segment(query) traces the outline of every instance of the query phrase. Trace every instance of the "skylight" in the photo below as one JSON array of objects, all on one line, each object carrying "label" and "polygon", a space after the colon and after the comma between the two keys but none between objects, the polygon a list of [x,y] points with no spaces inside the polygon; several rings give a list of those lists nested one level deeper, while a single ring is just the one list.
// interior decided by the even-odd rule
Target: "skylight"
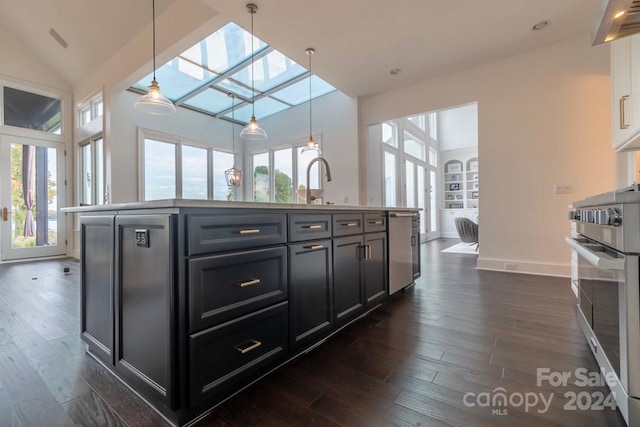
[{"label": "skylight", "polygon": [[[218,117],[231,118],[231,99],[226,95],[231,92],[236,95],[235,119],[246,123],[250,120],[252,95],[251,86],[251,34],[232,22],[231,22],[160,67],[156,72],[157,79],[161,84],[163,94],[177,105],[185,107]],[[312,95],[315,99],[336,89],[317,76],[311,75],[308,70],[254,36],[255,104],[255,114],[260,119],[272,115],[307,101],[309,97],[309,77],[311,80]],[[148,84],[152,77],[151,73],[130,87],[137,92],[146,93]]]}]

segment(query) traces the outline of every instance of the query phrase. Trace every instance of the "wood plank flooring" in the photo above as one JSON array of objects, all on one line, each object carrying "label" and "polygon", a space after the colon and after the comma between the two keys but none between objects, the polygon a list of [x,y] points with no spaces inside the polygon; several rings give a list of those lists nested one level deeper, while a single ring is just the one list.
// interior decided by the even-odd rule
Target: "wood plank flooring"
[{"label": "wood plank flooring", "polygon": [[[605,387],[578,387],[571,378],[566,386],[553,387],[547,382],[537,385],[537,368],[573,373],[579,367],[595,373],[598,369],[575,319],[575,302],[567,279],[481,271],[475,270],[476,255],[443,254],[439,251],[457,242],[452,239],[441,239],[422,245],[422,276],[413,288],[389,298],[379,309],[337,334],[327,342],[225,402],[196,424],[200,427],[221,426],[625,426],[618,410],[566,410],[569,393],[609,394]],[[79,262],[66,259],[0,265],[0,426],[164,426],[169,425],[133,393],[85,353],[86,348],[79,338]],[[478,406],[477,396],[492,396],[500,390],[515,400],[506,407]],[[518,396],[552,398],[547,411],[542,403],[526,408],[518,402]],[[492,409],[501,409],[504,415],[493,414]]]}]

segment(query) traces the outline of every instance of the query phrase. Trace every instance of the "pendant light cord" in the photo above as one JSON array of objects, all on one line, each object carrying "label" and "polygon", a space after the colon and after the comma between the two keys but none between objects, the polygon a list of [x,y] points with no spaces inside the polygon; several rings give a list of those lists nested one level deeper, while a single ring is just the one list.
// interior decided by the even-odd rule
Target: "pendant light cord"
[{"label": "pendant light cord", "polygon": [[310,140],[312,137],[312,98],[311,79],[312,76],[311,71],[311,58],[312,54],[309,54],[309,107],[309,116]]},{"label": "pendant light cord", "polygon": [[251,46],[252,50],[251,53],[252,73],[251,77],[252,83],[252,116],[255,117],[255,89],[254,84],[255,86],[254,53],[254,15],[256,11],[254,6],[252,6],[250,11],[251,15],[251,35],[252,37],[251,42]]},{"label": "pendant light cord", "polygon": [[153,80],[156,80],[156,43],[155,22],[155,0],[152,0],[152,18],[153,44],[152,42],[153,48]]}]

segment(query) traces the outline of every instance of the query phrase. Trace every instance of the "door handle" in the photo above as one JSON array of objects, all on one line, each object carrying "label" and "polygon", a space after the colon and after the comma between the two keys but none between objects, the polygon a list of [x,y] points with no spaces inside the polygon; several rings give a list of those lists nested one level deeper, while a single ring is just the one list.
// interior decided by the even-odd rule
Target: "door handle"
[{"label": "door handle", "polygon": [[9,211],[7,207],[3,207],[2,210],[2,221],[7,222],[9,217]]}]

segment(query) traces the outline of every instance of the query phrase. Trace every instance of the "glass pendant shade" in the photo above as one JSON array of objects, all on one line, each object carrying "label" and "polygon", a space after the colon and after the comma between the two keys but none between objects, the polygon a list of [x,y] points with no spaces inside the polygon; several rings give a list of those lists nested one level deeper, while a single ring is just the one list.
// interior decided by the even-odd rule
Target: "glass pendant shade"
[{"label": "glass pendant shade", "polygon": [[243,178],[243,173],[239,168],[238,170],[235,166],[225,171],[225,178],[228,186],[233,187],[241,187]]},{"label": "glass pendant shade", "polygon": [[246,127],[242,129],[240,135],[243,139],[252,140],[261,140],[266,138],[267,136],[266,132],[260,128],[254,115],[252,116],[249,123]]},{"label": "glass pendant shade", "polygon": [[173,103],[168,99],[162,95],[157,81],[153,80],[148,88],[148,93],[138,98],[134,104],[135,108],[143,112],[158,115],[168,115],[176,112],[176,109]]}]

